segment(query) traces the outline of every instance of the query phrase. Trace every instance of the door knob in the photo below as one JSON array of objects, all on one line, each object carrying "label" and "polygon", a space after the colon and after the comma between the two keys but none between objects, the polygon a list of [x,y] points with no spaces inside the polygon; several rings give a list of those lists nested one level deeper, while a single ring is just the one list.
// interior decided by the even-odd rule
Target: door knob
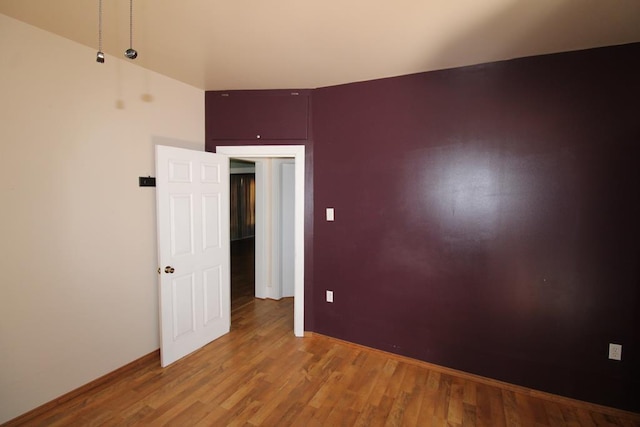
[{"label": "door knob", "polygon": [[173,274],[175,270],[174,268],[170,266],[166,266],[164,270],[165,272],[166,273]]}]

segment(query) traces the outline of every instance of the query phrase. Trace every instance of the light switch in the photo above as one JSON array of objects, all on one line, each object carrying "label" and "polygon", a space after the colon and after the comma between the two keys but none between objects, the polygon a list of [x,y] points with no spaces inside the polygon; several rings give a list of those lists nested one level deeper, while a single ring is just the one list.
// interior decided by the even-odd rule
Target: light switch
[{"label": "light switch", "polygon": [[333,297],[333,291],[329,290],[327,290],[326,293],[326,301],[330,303],[332,303],[334,302]]},{"label": "light switch", "polygon": [[329,221],[334,221],[334,208],[326,208],[326,220]]}]

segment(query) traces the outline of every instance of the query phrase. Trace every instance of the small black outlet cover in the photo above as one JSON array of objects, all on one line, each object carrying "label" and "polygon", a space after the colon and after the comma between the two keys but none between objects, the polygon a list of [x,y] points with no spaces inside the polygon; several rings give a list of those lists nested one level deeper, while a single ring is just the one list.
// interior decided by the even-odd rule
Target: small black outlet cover
[{"label": "small black outlet cover", "polygon": [[139,186],[142,187],[155,187],[156,185],[156,178],[154,177],[139,177]]}]

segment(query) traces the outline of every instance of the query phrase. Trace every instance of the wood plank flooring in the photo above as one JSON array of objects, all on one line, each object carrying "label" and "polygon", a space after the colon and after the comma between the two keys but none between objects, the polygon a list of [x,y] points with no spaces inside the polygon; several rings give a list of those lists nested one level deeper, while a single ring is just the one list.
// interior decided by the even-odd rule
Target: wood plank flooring
[{"label": "wood plank flooring", "polygon": [[255,238],[252,237],[231,242],[231,280],[232,284],[231,288],[232,308],[243,305],[254,298],[255,290]]},{"label": "wood plank flooring", "polygon": [[511,426],[613,426],[640,427],[640,415],[553,397],[480,378],[314,334],[303,339],[293,336],[293,300],[257,300],[239,292],[232,306],[232,327],[230,333],[165,369],[160,368],[158,357],[151,357],[133,369],[29,419],[18,419],[7,426],[121,426],[142,425],[165,426]]}]

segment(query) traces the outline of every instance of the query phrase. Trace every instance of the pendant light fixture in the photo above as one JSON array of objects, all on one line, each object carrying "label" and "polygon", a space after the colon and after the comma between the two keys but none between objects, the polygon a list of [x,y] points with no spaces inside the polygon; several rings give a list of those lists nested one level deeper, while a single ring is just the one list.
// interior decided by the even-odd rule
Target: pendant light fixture
[{"label": "pendant light fixture", "polygon": [[[103,0],[98,0],[98,51],[96,57],[96,62],[101,63],[105,63],[105,55],[102,50],[102,38],[103,26],[102,22],[103,14]],[[138,53],[133,47],[133,0],[129,0],[130,5],[129,10],[130,23],[129,27],[129,31],[130,47],[125,51],[124,55],[128,58],[133,60],[137,58]]]},{"label": "pendant light fixture", "polygon": [[130,47],[125,52],[125,56],[130,59],[135,59],[138,55],[137,51],[133,48],[133,0],[130,0]]},{"label": "pendant light fixture", "polygon": [[98,27],[98,50],[96,60],[99,63],[104,63],[105,59],[105,55],[102,51],[102,0],[98,0],[98,22],[99,20]]}]

